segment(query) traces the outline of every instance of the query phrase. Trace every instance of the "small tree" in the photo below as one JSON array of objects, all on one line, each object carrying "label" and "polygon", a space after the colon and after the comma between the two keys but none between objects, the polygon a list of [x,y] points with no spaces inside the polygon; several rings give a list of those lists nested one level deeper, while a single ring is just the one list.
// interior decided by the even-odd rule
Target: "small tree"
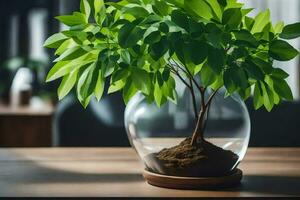
[{"label": "small tree", "polygon": [[[123,0],[117,3],[111,2],[105,3],[101,0],[81,0],[80,12],[75,12],[71,15],[57,16],[58,20],[69,27],[69,29],[53,35],[45,42],[45,46],[56,49],[55,53],[58,57],[54,60],[55,64],[48,74],[47,81],[63,78],[58,90],[59,100],[68,94],[73,87],[77,86],[77,97],[85,108],[93,95],[100,100],[104,92],[105,79],[110,79],[108,94],[122,90],[125,104],[139,91],[146,97],[149,103],[154,101],[159,106],[170,100],[176,102],[176,93],[174,76],[178,77],[189,90],[192,97],[192,102],[197,123],[192,138],[192,144],[203,141],[204,127],[205,118],[212,100],[219,89],[225,85],[227,96],[237,93],[245,100],[249,97],[252,89],[254,96],[254,108],[257,109],[263,106],[269,111],[284,99],[289,100],[293,99],[291,91],[286,81],[288,74],[281,69],[274,67],[274,60],[283,61],[291,60],[298,55],[298,51],[285,41],[280,39],[293,39],[300,36],[300,23],[284,26],[283,22],[279,22],[274,27],[270,19],[270,14],[269,10],[259,13],[254,19],[246,15],[253,10],[243,8],[243,4],[233,0]],[[204,98],[209,88],[213,91],[208,98]],[[195,99],[198,91],[202,99]],[[200,102],[201,107],[197,108],[197,101]]]}]

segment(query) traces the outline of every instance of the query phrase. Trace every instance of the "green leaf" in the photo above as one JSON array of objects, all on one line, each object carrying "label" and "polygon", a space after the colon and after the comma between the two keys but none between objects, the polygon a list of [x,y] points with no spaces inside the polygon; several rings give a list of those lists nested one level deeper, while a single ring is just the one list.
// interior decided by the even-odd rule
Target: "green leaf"
[{"label": "green leaf", "polygon": [[212,84],[216,81],[217,76],[216,75],[209,65],[205,62],[200,72],[200,79],[202,84],[207,87],[208,86]]},{"label": "green leaf", "polygon": [[77,86],[77,96],[81,104],[86,108],[89,103],[91,96],[93,93],[95,89],[98,77],[98,73],[97,73],[99,69],[97,67],[96,63],[92,63],[91,65],[86,68],[80,76]]},{"label": "green leaf", "polygon": [[161,17],[160,17],[156,15],[150,15],[144,19],[141,23],[143,25],[151,25],[157,22],[160,22],[162,20]]},{"label": "green leaf", "polygon": [[82,24],[86,24],[87,23],[86,18],[87,17],[83,14],[78,12],[74,12],[73,15],[65,15],[54,17],[64,24],[68,26],[73,26]]},{"label": "green leaf", "polygon": [[96,54],[89,53],[71,61],[62,61],[58,62],[52,67],[47,76],[46,82],[47,80],[47,82],[55,80],[69,73],[73,70],[81,67],[95,61],[96,57]]},{"label": "green leaf", "polygon": [[176,85],[175,81],[172,76],[169,76],[169,79],[165,82],[164,83],[162,87],[163,92],[164,96],[169,98],[173,100],[174,101],[176,101],[175,90]]},{"label": "green leaf", "polygon": [[226,88],[228,93],[231,94],[237,90],[238,89],[232,77],[232,75],[231,70],[227,70],[224,72],[223,79],[223,80],[225,87]]},{"label": "green leaf", "polygon": [[47,39],[44,43],[44,47],[53,48],[58,48],[62,43],[68,39],[69,38],[65,36],[65,35],[61,33],[57,33],[55,34],[54,34]]},{"label": "green leaf", "polygon": [[255,64],[251,62],[249,63],[248,63],[244,65],[244,69],[245,69],[249,77],[256,80],[264,80],[264,75],[261,69]]},{"label": "green leaf", "polygon": [[123,87],[124,89],[125,84],[127,81],[125,82],[124,80],[120,80],[116,82],[112,82],[110,86],[109,85],[108,94],[110,94],[116,92],[122,89]]},{"label": "green leaf", "polygon": [[167,36],[163,36],[159,42],[155,43],[150,46],[150,53],[151,57],[155,60],[159,60],[168,50],[168,41],[166,37]]},{"label": "green leaf", "polygon": [[136,68],[132,70],[132,80],[136,88],[146,94],[150,94],[151,86],[151,81],[148,72],[145,71],[137,68]]},{"label": "green leaf", "polygon": [[271,75],[273,77],[281,79],[285,79],[285,78],[289,77],[289,74],[287,73],[283,70],[279,68],[273,68]]},{"label": "green leaf", "polygon": [[145,37],[144,42],[144,43],[148,44],[152,44],[160,41],[161,37],[160,32],[158,31],[154,31],[152,32]]},{"label": "green leaf", "polygon": [[237,90],[237,89],[242,88],[240,89],[245,89],[249,87],[248,83],[248,79],[243,69],[235,66],[226,70],[224,73],[224,84],[228,92],[231,94]]},{"label": "green leaf", "polygon": [[213,12],[211,8],[206,2],[205,0],[184,0],[184,5],[187,11],[188,11],[199,17],[203,18],[207,20],[211,20],[209,19],[213,18]]},{"label": "green leaf", "polygon": [[238,92],[241,97],[244,101],[248,99],[251,95],[251,87],[249,87],[245,89],[239,89]]},{"label": "green leaf", "polygon": [[282,79],[277,78],[273,78],[273,85],[274,89],[278,95],[279,95],[287,100],[291,101],[293,100],[293,96],[290,88],[286,81]]},{"label": "green leaf", "polygon": [[245,16],[254,10],[254,8],[247,8],[245,9],[241,9],[242,15],[243,16]]},{"label": "green leaf", "polygon": [[282,98],[278,95],[274,89],[274,81],[271,76],[267,75],[265,78],[264,82],[265,80],[265,82],[268,86],[269,87],[273,97],[273,104],[278,105],[280,102]]},{"label": "green leaf", "polygon": [[262,106],[264,101],[262,97],[263,96],[262,91],[260,84],[260,82],[256,82],[255,84],[254,91],[253,102],[254,108],[257,110],[258,109]]},{"label": "green leaf", "polygon": [[222,87],[223,85],[224,87],[223,76],[222,74],[218,75],[216,78],[216,80],[209,86],[214,90],[216,90]]},{"label": "green leaf", "polygon": [[178,10],[174,10],[171,14],[171,20],[180,27],[186,30],[187,31],[189,31],[189,21],[187,15],[186,15],[180,11]]},{"label": "green leaf", "polygon": [[136,18],[145,17],[149,16],[149,12],[144,8],[139,6],[136,6],[132,7],[124,7],[123,10],[124,13],[129,14],[135,17]]},{"label": "green leaf", "polygon": [[265,74],[270,74],[272,71],[272,65],[269,63],[258,57],[254,56],[252,58],[251,56],[251,61],[249,61],[253,63],[253,65],[257,65]]},{"label": "green leaf", "polygon": [[154,86],[154,99],[158,107],[159,107],[164,103],[168,100],[164,97],[163,91],[160,87],[158,83],[157,82]]},{"label": "green leaf", "polygon": [[160,87],[161,86],[164,84],[164,80],[161,73],[159,72],[161,71],[157,71],[155,75],[156,77],[156,81]]},{"label": "green leaf", "polygon": [[236,28],[240,25],[242,18],[242,14],[240,8],[232,8],[225,10],[223,14],[222,23],[227,26],[231,29],[235,29]]},{"label": "green leaf", "polygon": [[122,10],[123,9],[125,5],[124,4],[125,1],[120,1],[119,3],[111,2],[105,2],[105,5],[113,7],[118,10]]},{"label": "green leaf", "polygon": [[128,24],[123,25],[119,32],[118,40],[121,47],[126,48],[134,46],[140,39],[142,39],[144,32],[146,31],[138,27],[133,23],[126,23]]},{"label": "green leaf", "polygon": [[162,21],[159,25],[158,29],[163,33],[167,33],[165,34],[169,33],[169,25],[168,27],[167,23],[163,22]]},{"label": "green leaf", "polygon": [[84,84],[80,89],[80,93],[83,97],[87,97],[93,93],[95,89],[97,82],[99,73],[99,69],[96,64],[97,63],[93,63],[85,70],[88,71],[87,79],[86,77]]},{"label": "green leaf", "polygon": [[241,67],[237,67],[236,69],[235,67],[235,73],[236,77],[234,77],[235,81],[239,88],[245,89],[249,87],[248,82],[248,78],[245,72]]},{"label": "green leaf", "polygon": [[165,82],[166,81],[169,79],[170,75],[170,69],[166,68],[163,70],[162,77],[162,78]]},{"label": "green leaf", "polygon": [[256,33],[261,32],[264,28],[270,21],[270,11],[268,10],[265,11],[260,13],[255,17],[253,26],[251,30],[252,35],[253,34]]},{"label": "green leaf", "polygon": [[136,89],[135,85],[132,80],[128,79],[126,82],[126,83],[123,89],[123,99],[125,103],[126,105],[132,97],[138,92],[137,87]]},{"label": "green leaf", "polygon": [[81,48],[77,46],[69,49],[68,49],[61,54],[58,58],[53,61],[54,62],[63,61],[72,60],[81,56],[87,53],[86,51]]},{"label": "green leaf", "polygon": [[284,26],[284,22],[281,21],[277,23],[274,28],[274,33],[277,34],[278,34],[282,33]]},{"label": "green leaf", "polygon": [[258,45],[258,41],[256,39],[249,31],[245,30],[241,30],[237,31],[233,31],[234,36],[237,41],[241,41],[246,43],[252,46],[253,47],[257,47]]},{"label": "green leaf", "polygon": [[287,61],[292,59],[296,57],[299,53],[299,52],[288,43],[282,40],[275,40],[270,43],[269,50],[270,56],[276,60],[283,61]]},{"label": "green leaf", "polygon": [[188,19],[189,25],[189,29],[188,29],[191,35],[194,39],[197,39],[202,36],[202,35],[205,31],[205,27],[204,23],[200,23],[196,21],[192,18],[190,18]]},{"label": "green leaf", "polygon": [[262,85],[261,83],[262,92],[263,90],[263,103],[268,112],[270,112],[272,109],[274,105],[274,96],[272,91],[268,85],[263,83]]},{"label": "green leaf", "polygon": [[85,14],[86,18],[86,20],[88,20],[91,12],[91,8],[89,4],[88,0],[81,0],[80,5],[80,9],[81,13]]},{"label": "green leaf", "polygon": [[124,80],[130,75],[130,71],[127,69],[121,68],[123,69],[120,69],[113,73],[112,78],[112,82],[116,82],[122,79]]},{"label": "green leaf", "polygon": [[184,8],[184,1],[186,0],[164,0],[167,2],[173,5],[174,5],[179,8]]},{"label": "green leaf", "polygon": [[211,66],[215,73],[219,74],[221,72],[224,65],[225,60],[224,56],[224,52],[222,50],[210,47],[209,49],[208,47],[208,64]]},{"label": "green leaf", "polygon": [[225,0],[227,1],[226,4],[227,2],[226,8],[239,8],[243,7],[244,4],[242,3],[237,2],[237,0]]},{"label": "green leaf", "polygon": [[130,53],[127,51],[125,50],[120,52],[122,53],[120,54],[123,61],[124,62],[129,65],[131,62]]},{"label": "green leaf", "polygon": [[164,0],[154,0],[154,6],[156,11],[158,11],[158,14],[162,16],[167,16],[170,12],[171,9],[170,8],[167,3],[166,4]]},{"label": "green leaf", "polygon": [[101,98],[104,92],[105,83],[105,79],[103,77],[101,70],[98,70],[98,75],[94,91],[94,94],[97,100],[100,101]]},{"label": "green leaf", "polygon": [[169,34],[170,48],[170,52],[175,52],[177,57],[178,58],[180,62],[185,63],[183,48],[184,48],[184,42],[182,38],[182,33],[180,32],[173,32]]},{"label": "green leaf", "polygon": [[207,43],[214,47],[215,48],[220,49],[222,48],[223,36],[222,30],[215,24],[213,23],[208,23],[205,28],[206,30],[205,37],[207,41]]},{"label": "green leaf", "polygon": [[78,45],[72,40],[74,39],[68,39],[66,40],[59,46],[55,52],[55,55],[60,55],[66,51],[67,49],[72,48]]},{"label": "green leaf", "polygon": [[58,94],[59,100],[63,99],[71,90],[74,86],[77,80],[78,70],[79,69],[76,69],[69,74],[63,77],[62,81],[59,87],[58,88]]},{"label": "green leaf", "polygon": [[94,18],[96,22],[100,25],[102,25],[102,21],[103,22],[105,17],[104,14],[105,9],[104,2],[103,0],[94,0]]},{"label": "green leaf", "polygon": [[300,22],[296,23],[287,25],[283,28],[282,33],[280,35],[281,38],[286,39],[294,39],[300,37]]},{"label": "green leaf", "polygon": [[62,33],[68,37],[72,38],[77,44],[82,45],[83,45],[84,41],[87,40],[88,34],[86,32],[80,31],[63,31]]},{"label": "green leaf", "polygon": [[190,41],[192,42],[188,43],[187,50],[188,53],[192,62],[196,65],[203,63],[206,58],[207,58],[208,54],[208,45],[206,43],[198,41]]},{"label": "green leaf", "polygon": [[251,30],[252,28],[254,23],[254,19],[250,17],[246,16],[245,15],[244,22],[244,26],[247,30]]},{"label": "green leaf", "polygon": [[210,5],[211,8],[219,21],[221,21],[222,17],[222,9],[218,1],[219,0],[206,0],[206,3]]}]

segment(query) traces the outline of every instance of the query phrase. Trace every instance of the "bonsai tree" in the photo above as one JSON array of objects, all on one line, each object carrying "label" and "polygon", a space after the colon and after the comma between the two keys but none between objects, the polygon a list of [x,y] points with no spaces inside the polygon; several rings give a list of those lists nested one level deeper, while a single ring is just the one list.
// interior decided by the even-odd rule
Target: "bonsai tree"
[{"label": "bonsai tree", "polygon": [[[287,61],[295,58],[299,52],[283,39],[293,39],[300,36],[300,23],[292,24],[285,26],[283,22],[278,22],[275,26],[270,20],[270,14],[269,10],[260,13],[253,18],[247,15],[253,10],[244,8],[242,3],[232,0],[125,0],[105,3],[101,0],[81,0],[80,12],[56,17],[61,22],[70,28],[55,34],[45,42],[45,46],[56,49],[55,53],[58,57],[54,60],[55,64],[48,74],[47,81],[63,78],[57,92],[60,100],[67,95],[74,86],[77,90],[77,97],[85,108],[93,95],[100,100],[104,92],[105,79],[109,79],[109,85],[108,94],[119,91],[123,92],[123,98],[126,104],[138,91],[142,93],[150,103],[155,102],[159,107],[169,100],[176,103],[175,76],[190,90],[196,123],[195,128],[189,141],[191,146],[198,147],[204,142],[205,121],[209,108],[214,97],[220,88],[225,87],[227,97],[237,92],[243,100],[247,100],[253,91],[254,108],[257,109],[263,106],[269,111],[283,100],[293,100],[292,93],[286,81],[288,74],[283,70],[274,66],[274,60]],[[201,98],[197,99],[195,94],[200,94]]]}]

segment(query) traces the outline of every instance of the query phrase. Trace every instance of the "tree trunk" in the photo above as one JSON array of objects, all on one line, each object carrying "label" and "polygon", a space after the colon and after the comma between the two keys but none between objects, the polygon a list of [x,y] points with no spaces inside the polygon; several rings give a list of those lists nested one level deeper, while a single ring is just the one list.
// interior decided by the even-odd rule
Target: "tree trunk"
[{"label": "tree trunk", "polygon": [[192,137],[191,144],[192,145],[196,145],[194,144],[201,143],[203,140],[204,142],[204,136],[203,138],[204,130],[204,125],[205,117],[207,110],[207,108],[206,107],[202,107],[202,108],[199,114],[195,129]]}]

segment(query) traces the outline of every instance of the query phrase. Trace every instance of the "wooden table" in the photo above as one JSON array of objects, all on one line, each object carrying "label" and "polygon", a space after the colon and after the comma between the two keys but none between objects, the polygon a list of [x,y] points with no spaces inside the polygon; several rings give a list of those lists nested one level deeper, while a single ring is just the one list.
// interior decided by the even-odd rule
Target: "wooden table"
[{"label": "wooden table", "polygon": [[55,196],[90,197],[156,197],[221,197],[268,196],[300,196],[300,148],[250,148],[245,159],[240,166],[245,175],[240,187],[216,191],[177,190],[160,188],[149,185],[144,181],[142,175],[143,166],[138,160],[137,156],[133,150],[129,148],[15,148],[9,149],[0,149],[0,196],[24,196],[51,197]]}]

